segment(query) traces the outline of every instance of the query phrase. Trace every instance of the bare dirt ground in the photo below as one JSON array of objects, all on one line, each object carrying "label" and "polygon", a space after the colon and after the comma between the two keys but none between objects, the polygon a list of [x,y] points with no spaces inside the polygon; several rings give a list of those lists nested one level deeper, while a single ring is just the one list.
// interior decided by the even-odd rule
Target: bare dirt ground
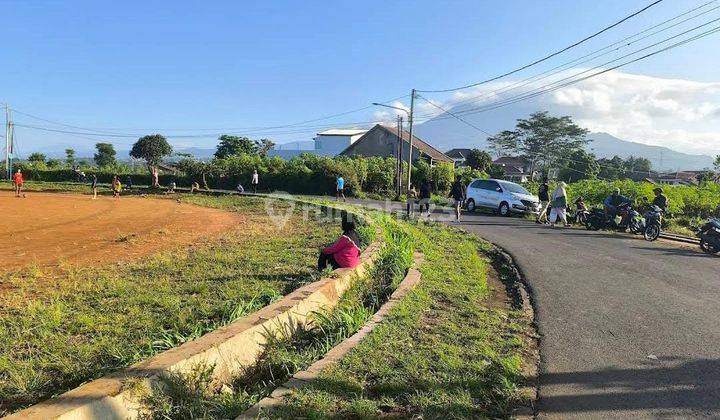
[{"label": "bare dirt ground", "polygon": [[3,257],[0,272],[6,272],[30,266],[55,267],[62,263],[86,265],[93,265],[132,260],[144,255],[167,248],[192,243],[235,226],[242,221],[239,215],[218,210],[179,203],[175,200],[138,197],[124,197],[118,200],[108,197],[99,197],[96,201],[84,195],[27,193],[27,198],[15,198],[11,192],[0,192],[0,236],[2,240]]}]

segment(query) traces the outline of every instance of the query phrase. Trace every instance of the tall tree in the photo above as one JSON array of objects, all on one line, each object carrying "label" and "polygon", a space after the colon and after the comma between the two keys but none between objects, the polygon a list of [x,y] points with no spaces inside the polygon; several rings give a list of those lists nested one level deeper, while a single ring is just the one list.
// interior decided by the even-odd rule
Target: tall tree
[{"label": "tall tree", "polygon": [[545,112],[532,113],[528,119],[518,119],[515,131],[504,131],[487,139],[493,150],[523,156],[535,162],[535,166],[545,169],[558,164],[575,152],[582,149],[590,140],[586,139],[587,130],[575,124],[569,116],[554,117]]},{"label": "tall tree", "polygon": [[646,158],[631,156],[625,159],[624,168],[626,172],[625,176],[629,176],[633,174],[646,174],[650,172],[652,166],[650,160]]},{"label": "tall tree", "polygon": [[161,163],[163,158],[172,154],[172,147],[167,141],[165,137],[159,134],[154,134],[142,137],[134,144],[130,152],[131,157],[144,160],[153,178],[153,187],[159,187],[158,172],[157,166]]},{"label": "tall tree", "polygon": [[208,189],[207,176],[216,173],[218,169],[214,162],[215,161],[206,162],[195,159],[189,155],[185,155],[181,160],[177,162],[177,168],[191,177],[194,181],[198,181],[202,183],[203,188]]},{"label": "tall tree", "polygon": [[612,180],[620,179],[624,177],[625,171],[625,163],[622,158],[616,155],[612,159],[602,158],[597,161],[600,167],[600,171],[598,175],[601,179]]},{"label": "tall tree", "polygon": [[65,149],[66,158],[66,162],[68,166],[73,167],[75,164],[75,150],[71,148],[66,148],[68,149]]},{"label": "tall tree", "polygon": [[559,178],[567,182],[572,182],[584,179],[595,179],[600,171],[600,167],[594,155],[587,152],[581,149],[574,152],[563,162],[563,164],[559,169]]},{"label": "tall tree", "polygon": [[275,144],[272,140],[268,139],[261,139],[255,141],[257,152],[260,156],[266,156],[269,150],[271,150],[275,145]]},{"label": "tall tree", "polygon": [[231,156],[241,154],[256,154],[258,150],[258,145],[247,137],[234,136],[230,135],[221,135],[219,138],[219,143],[214,157],[221,159]]},{"label": "tall tree", "polygon": [[488,138],[489,147],[498,158],[501,157],[516,153],[518,146],[518,139],[515,131],[505,130],[496,135]]},{"label": "tall tree", "polygon": [[720,155],[717,155],[715,158],[714,162],[713,164],[716,172],[720,172]]},{"label": "tall tree", "polygon": [[116,152],[113,145],[109,143],[96,143],[95,147],[97,151],[94,155],[94,160],[96,164],[100,167],[105,167],[114,165],[116,162]]},{"label": "tall tree", "polygon": [[472,149],[466,157],[466,164],[473,169],[479,170],[484,172],[488,172],[488,170],[492,164],[492,157],[487,152],[476,149]]},{"label": "tall tree", "polygon": [[40,162],[44,163],[46,159],[46,155],[42,153],[38,152],[33,152],[35,153],[31,153],[28,157],[28,161],[32,162],[33,163],[40,163]]}]

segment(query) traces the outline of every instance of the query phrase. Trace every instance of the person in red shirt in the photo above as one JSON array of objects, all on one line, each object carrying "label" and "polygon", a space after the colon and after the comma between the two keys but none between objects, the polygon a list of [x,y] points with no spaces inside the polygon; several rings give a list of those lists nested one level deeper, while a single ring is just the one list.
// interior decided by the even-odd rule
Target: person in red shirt
[{"label": "person in red shirt", "polygon": [[13,182],[15,186],[16,197],[20,197],[22,193],[22,189],[24,182],[23,173],[22,175],[21,169],[18,169],[16,173],[13,176]]},{"label": "person in red shirt", "polygon": [[356,231],[356,227],[354,222],[348,219],[348,215],[343,211],[342,220],[342,228],[343,232],[339,239],[332,245],[321,250],[318,262],[318,270],[323,271],[329,264],[333,269],[342,268],[352,268],[358,265],[360,258],[359,237]]}]

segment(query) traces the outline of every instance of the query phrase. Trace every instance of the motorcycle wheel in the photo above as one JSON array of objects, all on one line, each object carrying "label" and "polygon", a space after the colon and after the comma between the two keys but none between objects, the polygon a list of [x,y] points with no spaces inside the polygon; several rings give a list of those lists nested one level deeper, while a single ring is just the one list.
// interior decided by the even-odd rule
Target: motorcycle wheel
[{"label": "motorcycle wheel", "polygon": [[644,239],[648,241],[653,241],[657,239],[658,238],[661,231],[660,226],[656,225],[653,224],[646,227],[644,231]]},{"label": "motorcycle wheel", "polygon": [[634,234],[638,234],[642,232],[642,228],[639,222],[634,220],[630,222],[629,227],[630,232]]},{"label": "motorcycle wheel", "polygon": [[715,254],[719,252],[720,252],[720,248],[719,248],[712,243],[711,243],[704,239],[700,239],[700,247],[702,251],[708,254]]},{"label": "motorcycle wheel", "polygon": [[589,216],[585,221],[585,223],[584,224],[587,230],[598,230],[595,226],[595,217],[591,216]]}]

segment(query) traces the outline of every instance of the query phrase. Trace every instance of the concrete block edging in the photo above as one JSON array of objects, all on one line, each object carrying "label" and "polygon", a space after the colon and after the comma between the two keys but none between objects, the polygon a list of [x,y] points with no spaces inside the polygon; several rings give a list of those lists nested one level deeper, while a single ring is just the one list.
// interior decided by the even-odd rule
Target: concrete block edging
[{"label": "concrete block edging", "polygon": [[285,383],[273,391],[270,396],[263,399],[239,416],[235,420],[251,420],[262,418],[263,411],[271,409],[284,403],[285,397],[295,390],[306,386],[313,380],[317,378],[322,371],[336,364],[378,326],[391,310],[412,290],[417,286],[421,279],[421,275],[418,269],[423,260],[423,255],[415,252],[413,264],[403,280],[392,294],[388,300],[357,332],[334,347],[321,359],[317,361],[305,370],[296,373]]}]

